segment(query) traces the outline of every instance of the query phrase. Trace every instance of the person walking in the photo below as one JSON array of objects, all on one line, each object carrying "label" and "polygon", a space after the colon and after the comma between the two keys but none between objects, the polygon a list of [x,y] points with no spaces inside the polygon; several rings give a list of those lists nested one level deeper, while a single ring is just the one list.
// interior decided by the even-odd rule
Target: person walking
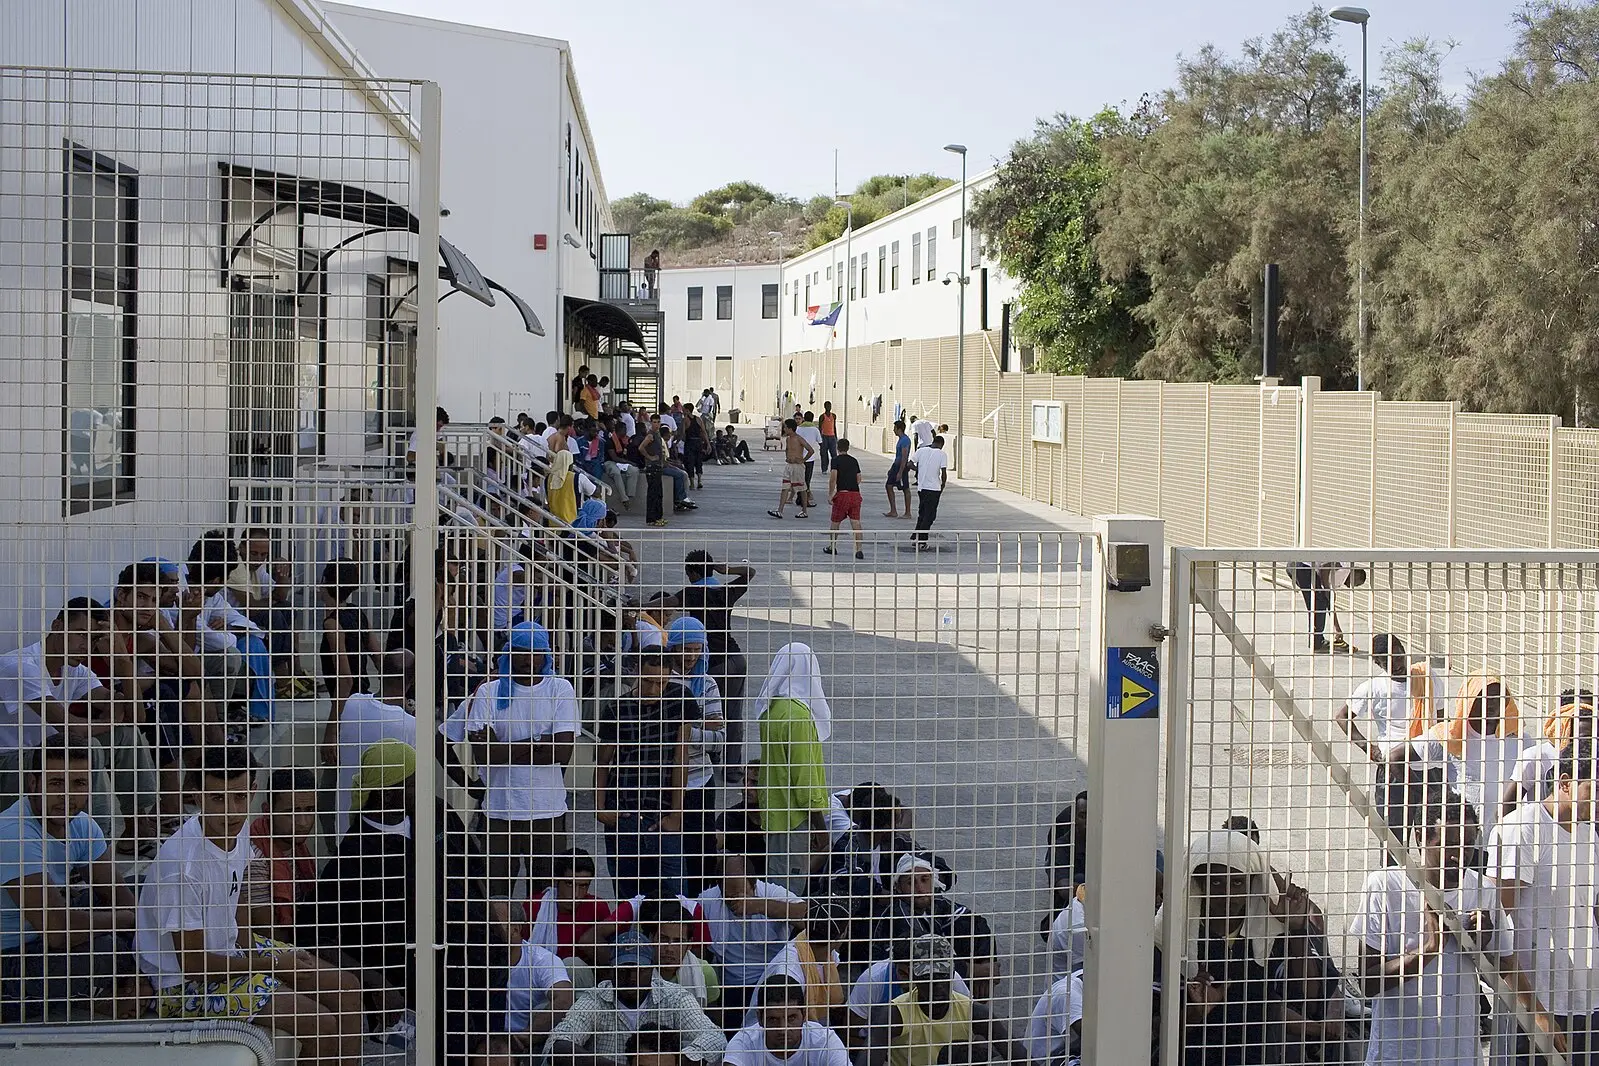
[{"label": "person walking", "polygon": [[[911,519],[912,515],[909,475],[912,455],[911,442],[904,419],[898,419],[893,424],[896,440],[894,458],[889,469],[885,485],[890,511],[883,513],[883,517]],[[902,515],[896,505],[895,490],[902,492],[904,505]]]},{"label": "person walking", "polygon": [[805,508],[815,507],[812,483],[816,457],[823,447],[821,432],[816,422],[814,412],[806,411],[797,425],[797,432],[811,448],[811,456],[804,461]]},{"label": "person walking", "polygon": [[663,527],[668,524],[664,516],[662,480],[666,461],[666,445],[662,437],[662,423],[659,415],[651,415],[650,424],[639,445],[639,451],[643,464],[646,483],[646,521],[652,527]]},{"label": "person walking", "polygon": [[809,443],[798,434],[796,421],[789,419],[783,423],[783,438],[785,453],[785,464],[779,505],[777,509],[767,511],[772,518],[783,519],[783,511],[791,498],[795,499],[800,509],[798,518],[809,518],[805,484],[809,465],[815,451]]},{"label": "person walking", "polygon": [[826,401],[818,423],[820,436],[821,469],[824,474],[828,473],[838,454],[837,418],[832,409],[831,401]]},{"label": "person walking", "polygon": [[856,560],[864,560],[861,514],[860,469],[858,462],[851,453],[848,438],[837,440],[837,452],[829,476],[829,500],[831,504],[831,521],[829,543],[823,550],[825,554],[834,554],[841,524],[846,518],[852,523]]},{"label": "person walking", "polygon": [[928,532],[936,519],[942,493],[947,484],[948,458],[942,450],[945,439],[941,436],[934,436],[930,445],[918,449],[914,455],[913,464],[916,470],[918,494],[918,509],[916,529],[912,539],[919,551],[931,550],[928,541]]}]

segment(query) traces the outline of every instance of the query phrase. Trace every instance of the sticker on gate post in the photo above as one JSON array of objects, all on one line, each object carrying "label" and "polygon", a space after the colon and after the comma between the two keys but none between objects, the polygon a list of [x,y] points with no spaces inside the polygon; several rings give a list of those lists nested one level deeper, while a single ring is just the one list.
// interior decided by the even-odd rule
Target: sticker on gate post
[{"label": "sticker on gate post", "polygon": [[1109,647],[1107,651],[1106,685],[1107,705],[1106,717],[1111,720],[1150,719],[1158,717],[1159,703],[1159,667],[1157,649],[1152,647]]}]

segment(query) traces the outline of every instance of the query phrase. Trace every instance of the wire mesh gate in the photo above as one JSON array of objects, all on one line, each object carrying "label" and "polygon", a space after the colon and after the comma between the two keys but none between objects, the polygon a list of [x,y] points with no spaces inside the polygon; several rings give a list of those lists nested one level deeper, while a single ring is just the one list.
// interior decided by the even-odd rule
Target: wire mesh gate
[{"label": "wire mesh gate", "polygon": [[1279,552],[1179,549],[1173,555],[1173,679],[1165,779],[1168,867],[1164,913],[1160,915],[1163,1062],[1529,1062],[1570,1052],[1583,1062],[1596,984],[1593,712],[1599,661],[1599,559],[1588,553],[1368,552],[1331,557]]}]

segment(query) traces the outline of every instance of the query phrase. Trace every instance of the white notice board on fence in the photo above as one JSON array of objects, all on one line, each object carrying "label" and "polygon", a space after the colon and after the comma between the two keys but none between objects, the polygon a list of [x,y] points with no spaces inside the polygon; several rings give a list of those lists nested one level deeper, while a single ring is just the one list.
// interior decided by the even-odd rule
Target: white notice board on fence
[{"label": "white notice board on fence", "polygon": [[1058,402],[1036,401],[1031,404],[1032,416],[1032,440],[1038,442],[1060,444],[1064,442],[1064,405]]}]

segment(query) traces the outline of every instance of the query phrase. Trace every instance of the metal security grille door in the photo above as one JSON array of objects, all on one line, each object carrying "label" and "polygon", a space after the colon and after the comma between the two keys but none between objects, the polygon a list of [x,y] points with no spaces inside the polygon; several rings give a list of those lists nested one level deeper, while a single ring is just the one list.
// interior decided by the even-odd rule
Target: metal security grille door
[{"label": "metal security grille door", "polygon": [[1513,1061],[1519,1049],[1535,1047],[1553,1063],[1555,1048],[1581,1039],[1570,1016],[1586,1014],[1596,891],[1592,796],[1596,765],[1592,737],[1599,662],[1599,558],[1587,553],[1356,551],[1336,555],[1181,549],[1173,553],[1172,647],[1165,799],[1166,893],[1157,933],[1163,946],[1161,1052],[1165,1063],[1187,1061],[1414,1062]]}]

